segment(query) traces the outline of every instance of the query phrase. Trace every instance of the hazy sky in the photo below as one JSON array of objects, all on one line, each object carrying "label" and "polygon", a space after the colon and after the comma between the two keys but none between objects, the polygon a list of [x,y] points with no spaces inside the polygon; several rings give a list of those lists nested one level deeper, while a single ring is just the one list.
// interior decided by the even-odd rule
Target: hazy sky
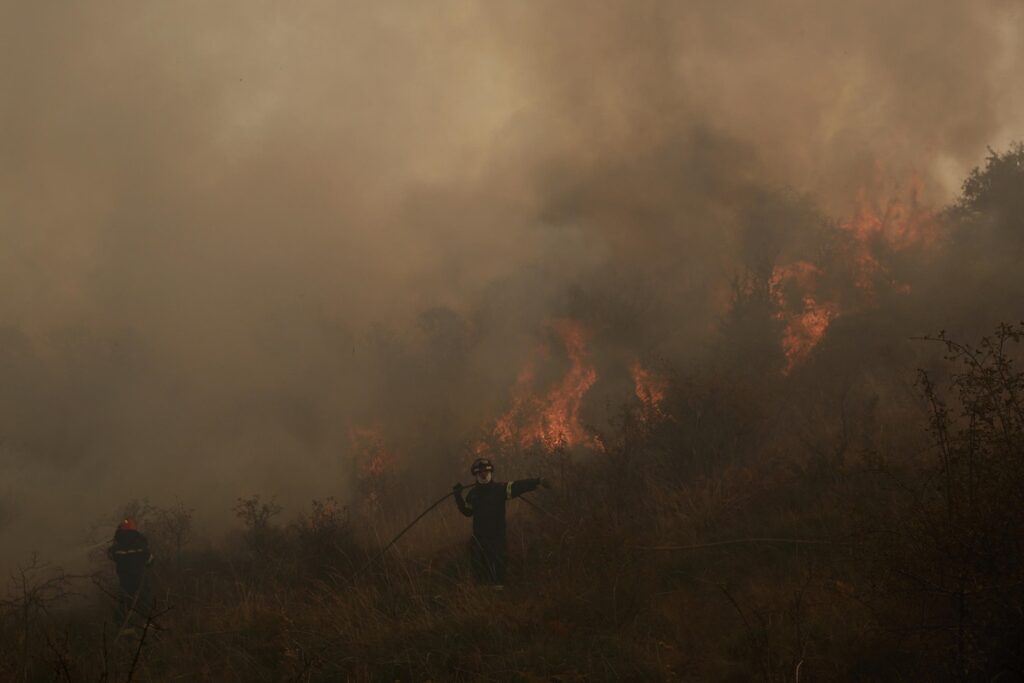
[{"label": "hazy sky", "polygon": [[420,337],[402,337],[422,311],[444,306],[472,320],[479,347],[468,364],[490,409],[546,315],[564,313],[565,287],[583,288],[606,272],[634,284],[648,278],[692,318],[685,329],[704,330],[740,247],[734,208],[758,188],[806,191],[831,215],[845,215],[860,187],[887,187],[918,173],[932,202],[949,202],[969,168],[1024,133],[1024,90],[1020,2],[972,0],[601,2],[271,2],[264,0],[109,2],[0,1],[0,412],[0,540],[18,550],[40,535],[71,539],[82,525],[130,498],[180,499],[208,510],[228,509],[236,496],[260,489],[294,497],[344,491],[346,427],[399,404],[408,415],[418,410],[387,357],[383,325],[415,347]]}]

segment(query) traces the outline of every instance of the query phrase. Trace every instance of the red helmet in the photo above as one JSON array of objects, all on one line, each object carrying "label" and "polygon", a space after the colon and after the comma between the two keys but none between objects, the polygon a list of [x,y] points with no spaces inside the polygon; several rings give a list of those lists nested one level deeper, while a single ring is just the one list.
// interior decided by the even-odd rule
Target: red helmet
[{"label": "red helmet", "polygon": [[117,529],[120,530],[138,530],[135,522],[133,519],[126,517],[119,523]]}]

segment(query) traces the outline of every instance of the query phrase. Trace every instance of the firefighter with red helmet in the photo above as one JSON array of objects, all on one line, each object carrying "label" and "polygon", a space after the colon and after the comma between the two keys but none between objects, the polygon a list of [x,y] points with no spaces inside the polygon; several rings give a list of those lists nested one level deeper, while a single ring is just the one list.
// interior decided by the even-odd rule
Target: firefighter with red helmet
[{"label": "firefighter with red helmet", "polygon": [[494,466],[488,458],[479,458],[472,463],[471,472],[477,480],[463,499],[463,485],[457,484],[453,487],[454,497],[459,510],[463,515],[473,518],[473,533],[471,541],[473,571],[478,581],[491,584],[500,589],[504,584],[506,564],[506,502],[525,493],[535,490],[538,486],[548,486],[541,478],[535,478],[506,482],[498,482],[493,479]]},{"label": "firefighter with red helmet", "polygon": [[113,542],[107,551],[108,558],[114,562],[120,586],[120,597],[117,613],[118,623],[123,627],[134,612],[145,612],[144,577],[146,569],[154,561],[146,538],[138,529],[134,519],[126,517],[118,525],[113,538]]}]

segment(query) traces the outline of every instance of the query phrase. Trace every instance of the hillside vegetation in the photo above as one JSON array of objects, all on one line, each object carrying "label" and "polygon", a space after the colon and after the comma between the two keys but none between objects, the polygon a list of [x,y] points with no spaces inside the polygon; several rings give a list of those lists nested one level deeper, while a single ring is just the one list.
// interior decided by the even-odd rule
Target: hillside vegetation
[{"label": "hillside vegetation", "polygon": [[[25,560],[0,605],[0,679],[15,681],[505,681],[662,680],[779,681],[1007,681],[1024,679],[1024,375],[1019,368],[1024,325],[1011,316],[1022,283],[1014,258],[984,260],[993,243],[1018,254],[1024,241],[1024,150],[1018,144],[969,176],[961,200],[944,215],[958,246],[943,276],[926,281],[904,299],[840,319],[801,366],[785,369],[775,320],[757,307],[771,304],[742,285],[713,361],[698,368],[664,367],[665,393],[656,413],[639,400],[618,408],[610,427],[596,432],[604,449],[525,448],[496,456],[499,477],[544,475],[554,486],[510,503],[510,583],[504,592],[473,584],[469,573],[468,526],[448,500],[381,557],[378,553],[396,533],[451,485],[395,474],[387,482],[363,480],[350,504],[320,499],[298,514],[259,496],[223,504],[237,515],[239,532],[220,539],[202,538],[187,507],[130,501],[114,513],[136,515],[157,555],[135,633],[121,634],[113,621],[114,574],[98,549],[93,574],[70,576],[41,561]],[[911,353],[879,354],[892,318],[922,321]],[[924,325],[951,315],[948,334]],[[979,330],[994,310],[1005,323]],[[451,472],[461,472],[462,457],[454,455]]]}]

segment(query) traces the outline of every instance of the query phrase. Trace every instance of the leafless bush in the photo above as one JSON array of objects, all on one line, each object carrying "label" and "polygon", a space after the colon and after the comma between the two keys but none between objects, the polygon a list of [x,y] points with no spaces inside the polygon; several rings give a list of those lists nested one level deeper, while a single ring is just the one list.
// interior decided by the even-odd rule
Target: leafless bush
[{"label": "leafless bush", "polygon": [[280,529],[274,524],[274,520],[284,509],[273,499],[264,502],[259,495],[254,495],[247,498],[239,498],[234,511],[245,527],[246,540],[250,550],[257,555],[267,555],[280,538]]},{"label": "leafless bush", "polygon": [[33,555],[27,564],[18,567],[9,578],[7,596],[0,600],[0,621],[2,632],[0,639],[7,643],[9,660],[3,663],[4,668],[16,671],[20,679],[27,680],[32,676],[32,651],[36,643],[44,639],[52,609],[67,599],[71,593],[70,584],[71,579],[63,570],[40,562],[37,556]]}]

